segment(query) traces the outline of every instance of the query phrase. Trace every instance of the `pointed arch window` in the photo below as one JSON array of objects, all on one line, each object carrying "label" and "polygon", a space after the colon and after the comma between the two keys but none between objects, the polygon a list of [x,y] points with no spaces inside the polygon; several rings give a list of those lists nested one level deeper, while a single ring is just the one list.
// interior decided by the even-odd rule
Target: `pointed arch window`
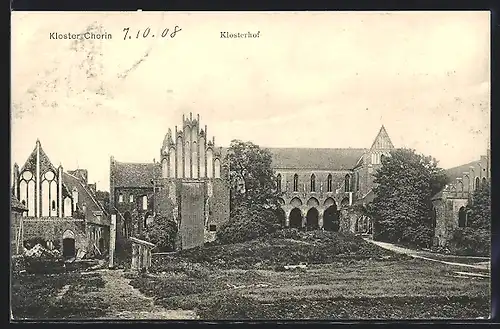
[{"label": "pointed arch window", "polygon": [[475,189],[477,190],[479,187],[480,181],[479,177],[476,177],[475,182]]},{"label": "pointed arch window", "polygon": [[348,173],[345,177],[345,181],[344,185],[345,189],[345,192],[350,192],[350,176]]},{"label": "pointed arch window", "polygon": [[293,191],[296,192],[298,191],[298,175],[296,174],[294,175],[293,184]]},{"label": "pointed arch window", "polygon": [[282,178],[281,174],[278,174],[276,179],[277,191],[280,192],[281,192],[281,184]]},{"label": "pointed arch window", "polygon": [[315,178],[315,175],[313,174],[311,175],[310,190],[311,192],[315,192],[316,191],[315,180],[316,182]]},{"label": "pointed arch window", "polygon": [[332,192],[332,176],[330,173],[327,178],[327,192]]}]

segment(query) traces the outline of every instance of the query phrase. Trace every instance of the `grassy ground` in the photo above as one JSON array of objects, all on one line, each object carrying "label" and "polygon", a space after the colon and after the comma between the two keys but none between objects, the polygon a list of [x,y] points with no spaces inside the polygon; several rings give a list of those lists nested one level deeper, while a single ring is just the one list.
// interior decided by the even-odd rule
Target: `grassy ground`
[{"label": "grassy ground", "polygon": [[[14,273],[11,288],[12,312],[15,319],[27,318],[32,319],[118,318],[135,319],[155,318],[162,319],[200,318],[206,320],[243,319],[352,319],[465,318],[488,317],[490,313],[490,286],[488,278],[459,276],[456,271],[481,271],[456,267],[395,254],[349,234],[322,232],[299,233],[290,230],[245,243],[196,248],[164,256],[155,256],[151,274],[128,274],[126,279],[122,271],[104,271],[90,273],[70,272],[49,275]],[[306,270],[285,271],[283,265],[308,263]]]},{"label": "grassy ground", "polygon": [[88,294],[99,290],[104,286],[104,282],[98,273],[90,274],[83,274],[75,272],[67,272],[69,273],[47,274],[24,274],[14,273],[12,278],[11,289],[11,306],[14,319],[60,319],[93,318],[104,315],[108,306],[100,297]]},{"label": "grassy ground", "polygon": [[[156,256],[151,274],[143,276],[133,276],[130,284],[142,291],[146,295],[154,297],[156,303],[170,309],[181,308],[195,311],[203,319],[211,320],[224,319],[322,319],[453,318],[465,318],[488,317],[490,312],[490,291],[489,278],[460,277],[456,272],[464,269],[452,266],[408,257],[385,250],[350,234],[323,232],[298,233],[290,232],[280,232],[274,235],[244,243],[196,248],[165,256]],[[308,263],[307,270],[284,271],[282,265]]]},{"label": "grassy ground", "polygon": [[481,278],[461,278],[456,276],[452,267],[414,259],[402,261],[357,261],[347,266],[342,263],[334,263],[326,265],[312,265],[306,271],[280,272],[269,270],[245,270],[209,269],[197,264],[189,264],[179,265],[175,271],[172,265],[168,272],[133,278],[131,284],[147,295],[155,297],[155,302],[167,308],[178,308],[195,310],[202,319],[341,319],[364,318],[472,318],[489,316],[489,280]]}]

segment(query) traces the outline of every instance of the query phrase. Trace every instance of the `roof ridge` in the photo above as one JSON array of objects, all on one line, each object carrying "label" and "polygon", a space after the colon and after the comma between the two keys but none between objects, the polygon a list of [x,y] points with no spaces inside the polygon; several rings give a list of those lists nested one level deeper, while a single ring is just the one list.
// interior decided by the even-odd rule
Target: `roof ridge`
[{"label": "roof ridge", "polygon": [[65,173],[69,176],[77,180],[77,182],[81,185],[85,192],[89,195],[92,200],[98,207],[99,208],[103,211],[104,211],[104,209],[100,203],[96,200],[88,188],[81,182],[79,178],[71,174],[67,173]]}]

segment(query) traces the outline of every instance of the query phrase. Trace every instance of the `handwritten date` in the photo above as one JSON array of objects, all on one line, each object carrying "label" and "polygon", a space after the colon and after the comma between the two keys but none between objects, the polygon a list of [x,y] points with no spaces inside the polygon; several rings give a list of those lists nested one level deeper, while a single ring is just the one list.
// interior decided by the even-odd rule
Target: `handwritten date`
[{"label": "handwritten date", "polygon": [[173,38],[177,35],[176,34],[183,30],[178,26],[176,26],[172,29],[170,28],[166,28],[156,35],[152,33],[150,27],[147,27],[147,28],[143,30],[131,31],[129,27],[127,27],[123,29],[124,35],[124,40],[131,39],[133,38],[136,39],[154,38],[158,36],[162,38]]}]

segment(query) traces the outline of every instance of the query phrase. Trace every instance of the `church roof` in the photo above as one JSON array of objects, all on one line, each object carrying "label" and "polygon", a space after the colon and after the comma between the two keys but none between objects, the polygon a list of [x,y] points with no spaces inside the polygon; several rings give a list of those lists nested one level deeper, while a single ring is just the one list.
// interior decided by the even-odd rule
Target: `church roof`
[{"label": "church roof", "polygon": [[159,163],[153,164],[155,163],[130,163],[120,162],[114,161],[114,185],[121,187],[127,187],[152,188],[152,184],[151,181],[153,178],[157,179],[161,178],[161,164]]},{"label": "church roof", "polygon": [[384,126],[382,125],[371,147],[371,149],[390,149],[394,148],[394,146]]},{"label": "church roof", "polygon": [[290,169],[306,169],[329,170],[348,170],[353,169],[360,158],[368,149],[356,148],[266,148],[271,152],[273,159],[273,165],[275,168]]},{"label": "church roof", "polygon": [[26,211],[29,209],[19,201],[15,196],[11,194],[11,209],[13,210],[22,211]]}]

